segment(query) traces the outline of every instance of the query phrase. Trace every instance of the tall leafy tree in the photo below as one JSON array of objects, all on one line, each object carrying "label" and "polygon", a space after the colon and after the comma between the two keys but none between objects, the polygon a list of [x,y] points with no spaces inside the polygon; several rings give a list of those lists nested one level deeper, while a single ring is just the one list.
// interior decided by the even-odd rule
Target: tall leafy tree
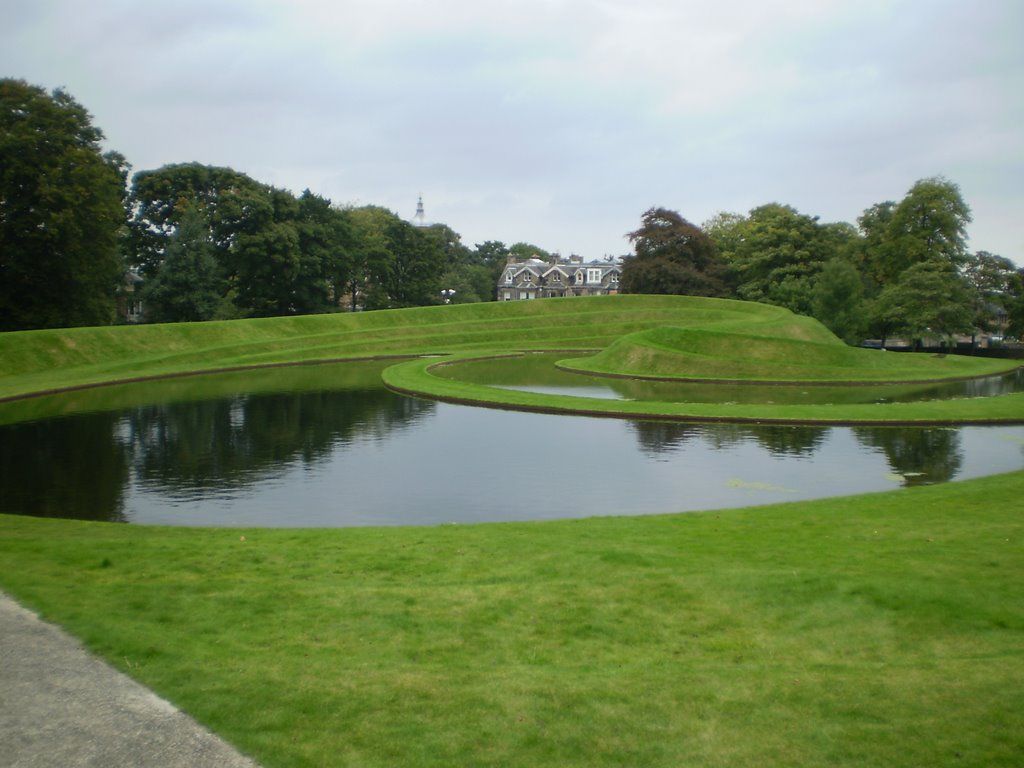
[{"label": "tall leafy tree", "polygon": [[721,229],[727,233],[727,249],[722,253],[730,264],[738,298],[783,306],[802,314],[812,314],[813,287],[825,262],[837,255],[840,229],[831,230],[818,223],[818,218],[800,213],[791,206],[772,203],[754,208],[747,217]]},{"label": "tall leafy tree", "polygon": [[892,251],[893,246],[890,230],[890,226],[896,205],[894,201],[887,201],[868,207],[857,220],[861,236],[860,247],[855,257],[855,262],[860,272],[869,282],[872,295],[876,295],[883,285],[891,280],[895,261]]},{"label": "tall leafy tree", "polygon": [[331,204],[330,200],[314,194],[307,189],[298,199],[299,220],[297,225],[301,258],[300,269],[300,284],[296,293],[296,303],[303,312],[319,312],[337,310],[342,296],[345,292],[352,266],[351,248],[353,235],[345,213]]},{"label": "tall leafy tree", "polygon": [[961,267],[966,259],[967,226],[972,220],[970,209],[964,201],[957,185],[941,177],[935,177],[917,181],[904,198],[895,208],[889,226],[896,271],[924,261],[932,261],[948,267]]},{"label": "tall leafy tree", "polygon": [[715,297],[728,296],[727,266],[718,255],[714,241],[698,227],[689,222],[676,212],[663,208],[650,208],[641,216],[641,227],[627,235],[633,246],[635,255],[625,260],[622,273],[621,288],[626,293],[676,294]]},{"label": "tall leafy tree", "polygon": [[886,287],[874,303],[874,323],[892,333],[901,333],[916,341],[929,336],[944,338],[972,330],[974,317],[974,302],[972,293],[966,281],[956,270],[934,261],[923,261],[904,270],[897,282]]},{"label": "tall leafy tree", "polygon": [[868,208],[858,221],[865,240],[862,258],[864,272],[880,287],[893,284],[907,268],[928,260],[949,268],[960,268],[967,260],[966,229],[971,220],[971,213],[957,185],[941,177],[918,180],[899,203],[885,202]]},{"label": "tall leafy tree", "polygon": [[20,80],[4,79],[0,81],[0,330],[11,330],[111,323],[114,319],[117,293],[125,274],[117,243],[125,219],[123,203],[127,165],[119,154],[101,151],[102,133],[92,122],[87,110],[62,89],[49,92]]},{"label": "tall leafy tree", "polygon": [[235,203],[239,200],[258,200],[268,195],[269,188],[230,168],[207,166],[197,163],[167,165],[155,170],[141,171],[135,174],[129,199],[130,214],[128,244],[129,260],[145,276],[155,274],[163,260],[165,251],[181,220],[183,213],[190,208],[196,210],[207,221],[218,264],[223,268],[228,260],[228,254],[240,231],[245,228],[247,216],[258,212]]},{"label": "tall leafy tree", "polygon": [[861,276],[853,264],[843,258],[834,258],[824,264],[814,287],[812,297],[812,306],[813,316],[819,320],[840,338],[849,343],[859,342],[865,327],[864,314],[864,290]]},{"label": "tall leafy tree", "polygon": [[973,292],[975,317],[974,325],[977,330],[987,332],[998,330],[1007,320],[1009,311],[1014,301],[1014,289],[1016,285],[1017,271],[1015,265],[1009,259],[984,251],[980,251],[968,257],[963,267],[962,272]]},{"label": "tall leafy tree", "polygon": [[1013,338],[1024,339],[1024,269],[1019,269],[1011,278],[1008,283],[1007,316],[1007,324],[1006,333]]},{"label": "tall leafy tree", "polygon": [[365,206],[348,211],[354,234],[354,265],[350,287],[353,307],[360,306],[366,309],[378,309],[427,305],[441,303],[442,279],[446,271],[446,254],[439,242],[385,208],[374,206]]},{"label": "tall leafy tree", "polygon": [[181,217],[180,225],[171,237],[163,260],[155,274],[144,283],[142,294],[146,319],[152,322],[183,322],[208,320],[217,316],[224,290],[206,219],[194,206],[189,204]]}]

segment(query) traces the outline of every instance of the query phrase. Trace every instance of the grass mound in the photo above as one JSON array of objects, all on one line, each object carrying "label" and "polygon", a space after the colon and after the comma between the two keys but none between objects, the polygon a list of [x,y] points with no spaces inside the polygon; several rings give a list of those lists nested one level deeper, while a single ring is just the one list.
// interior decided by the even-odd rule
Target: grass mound
[{"label": "grass mound", "polygon": [[618,296],[429,307],[373,312],[196,323],[60,329],[0,334],[0,398],[48,390],[125,380],[255,366],[388,355],[431,354],[493,348],[601,349],[622,335],[662,325],[701,322],[703,318],[744,313],[743,302],[727,302],[709,311],[682,297]]},{"label": "grass mound", "polygon": [[[601,351],[594,358],[568,363],[579,370],[636,377],[785,381],[919,381],[987,375],[1016,367],[1004,361],[889,354],[848,348],[817,322],[777,307],[747,302],[692,297],[632,295],[442,306],[362,313],[162,325],[64,329],[0,334],[0,400],[117,382],[267,366],[391,356],[438,355],[483,356],[519,350]],[[901,419],[937,422],[1022,419],[1021,399],[989,398],[990,403],[946,406],[938,412],[911,409],[905,417],[876,409],[857,413],[819,412],[768,413],[717,406],[681,409],[678,404],[646,403],[639,409],[605,404],[580,409],[579,398],[552,398],[535,394],[501,394],[503,390],[433,377],[424,365],[386,370],[384,381],[402,393],[470,403],[627,416],[707,419],[854,422]]]},{"label": "grass mound", "polygon": [[1007,368],[1005,362],[953,356],[895,354],[847,346],[813,318],[792,316],[763,323],[750,322],[725,329],[714,327],[664,327],[642,331],[624,336],[593,357],[563,362],[562,368],[587,373],[629,377],[692,380],[840,383],[907,382],[979,376]]}]

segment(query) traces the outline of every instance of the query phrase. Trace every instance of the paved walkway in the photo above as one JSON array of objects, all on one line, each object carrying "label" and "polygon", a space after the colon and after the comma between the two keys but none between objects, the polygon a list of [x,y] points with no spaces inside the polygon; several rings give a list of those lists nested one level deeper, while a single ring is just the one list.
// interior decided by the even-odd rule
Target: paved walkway
[{"label": "paved walkway", "polygon": [[248,759],[161,698],[93,656],[74,639],[53,625],[47,624],[0,592],[0,765],[11,768],[259,768]]}]

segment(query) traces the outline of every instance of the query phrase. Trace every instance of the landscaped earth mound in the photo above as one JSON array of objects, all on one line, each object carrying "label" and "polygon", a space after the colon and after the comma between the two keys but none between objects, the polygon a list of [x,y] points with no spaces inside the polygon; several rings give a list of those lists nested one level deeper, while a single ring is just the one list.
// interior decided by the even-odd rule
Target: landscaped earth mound
[{"label": "landscaped earth mound", "polygon": [[1024,422],[1024,392],[991,397],[909,403],[808,405],[619,401],[515,391],[431,374],[434,365],[539,350],[566,352],[560,364],[575,371],[643,379],[861,385],[895,382],[924,382],[990,376],[1013,370],[1017,362],[969,357],[904,354],[850,348],[818,322],[777,307],[757,303],[696,297],[624,295],[441,306],[371,312],[197,323],[43,330],[0,334],[0,401],[129,381],[274,366],[386,357],[419,357],[384,370],[385,385],[402,394],[461,403],[527,410],[641,418],[807,423],[889,423],[895,421],[920,424]]},{"label": "landscaped earth mound", "polygon": [[[978,360],[954,356],[896,354],[847,346],[813,318],[792,316],[785,322],[753,324],[736,329],[663,327],[626,335],[593,357],[570,360],[559,364],[562,369],[592,374],[668,380],[789,382],[798,383],[879,383],[913,382],[979,376]],[[1003,366],[998,362],[993,369]]]}]

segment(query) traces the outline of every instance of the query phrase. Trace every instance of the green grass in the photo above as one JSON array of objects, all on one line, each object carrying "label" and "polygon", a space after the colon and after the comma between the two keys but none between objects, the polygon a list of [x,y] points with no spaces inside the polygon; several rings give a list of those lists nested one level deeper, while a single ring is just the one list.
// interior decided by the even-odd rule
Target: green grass
[{"label": "green grass", "polygon": [[304,361],[346,359],[394,354],[423,354],[514,346],[534,348],[603,348],[621,335],[666,324],[689,322],[726,311],[741,315],[775,311],[755,304],[725,301],[726,309],[705,310],[698,301],[679,297],[614,296],[529,302],[499,302],[361,313],[181,324],[61,329],[0,334],[0,397],[11,397],[55,389],[145,377]]},{"label": "green grass", "polygon": [[713,513],[541,523],[394,529],[262,530],[166,529],[0,516],[0,585],[268,766],[766,766],[1017,766],[1024,751],[1024,520],[1020,512],[1024,472],[991,478],[849,498]]},{"label": "green grass", "polygon": [[[261,366],[391,355],[483,355],[529,349],[602,350],[588,360],[573,359],[566,364],[586,371],[644,377],[820,382],[937,380],[985,375],[1013,369],[1018,363],[951,356],[892,354],[849,348],[816,321],[773,306],[738,301],[674,296],[612,296],[523,302],[498,302],[364,313],[131,327],[66,329],[0,334],[0,400],[130,380]],[[494,388],[432,377],[426,367],[413,364],[386,371],[388,385],[409,394],[475,403],[549,411],[580,411],[597,415],[656,416],[676,419],[840,423],[864,423],[898,420],[926,423],[1024,421],[1024,399],[1018,395],[930,404],[794,407],[656,403],[624,404],[531,394],[508,394]]]},{"label": "green grass", "polygon": [[[386,368],[381,375],[385,384],[396,392],[456,403],[541,412],[629,418],[665,418],[684,421],[722,421],[742,423],[823,424],[875,424],[898,423],[925,425],[1018,423],[1024,421],[1024,391],[1001,396],[897,403],[776,404],[712,403],[615,400],[528,392],[489,386],[436,375],[431,370],[439,361],[427,358],[410,360]],[[451,356],[450,361],[476,359],[474,353]]]},{"label": "green grass", "polygon": [[[712,328],[658,328],[624,336],[595,356],[571,361],[566,367],[583,372],[644,378],[659,377],[672,379],[785,382],[846,383],[899,382],[976,376],[1003,371],[1014,363],[996,359],[978,359],[957,355],[897,354],[851,347],[843,343],[813,319],[793,316],[786,324],[771,324],[769,329],[756,324],[751,332],[724,331]],[[768,329],[780,335],[764,335]]]}]

